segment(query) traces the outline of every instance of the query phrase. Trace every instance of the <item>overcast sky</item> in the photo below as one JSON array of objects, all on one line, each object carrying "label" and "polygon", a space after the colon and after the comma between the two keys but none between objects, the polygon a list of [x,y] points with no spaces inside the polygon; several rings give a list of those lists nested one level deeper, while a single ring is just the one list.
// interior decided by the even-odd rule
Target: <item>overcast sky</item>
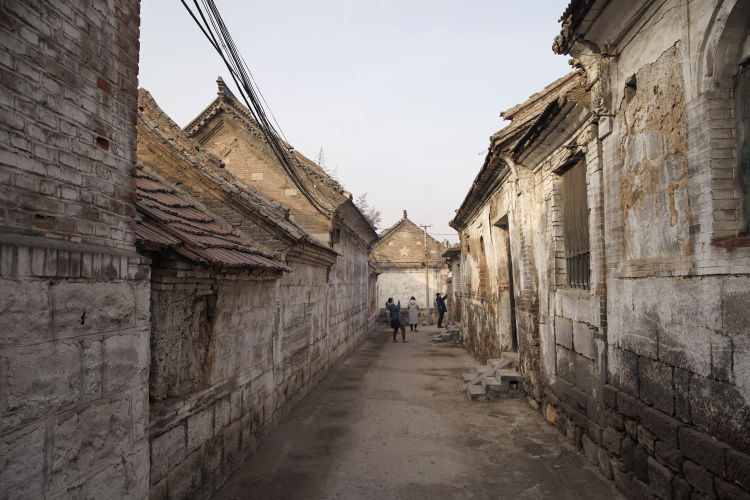
[{"label": "overcast sky", "polygon": [[[568,0],[482,0],[380,1],[334,0],[242,1],[215,0],[220,12],[286,138],[299,151],[314,160],[322,147],[328,166],[347,190],[356,196],[366,192],[370,203],[382,211],[381,230],[395,224],[404,209],[415,224],[429,224],[432,236],[456,242],[458,238],[448,224],[461,204],[481,166],[489,144],[488,136],[505,126],[498,113],[518,103],[571,70],[565,57],[552,54],[551,46]],[[220,75],[229,83],[228,72],[179,0],[142,0],[139,85],[149,90],[161,108],[183,127],[216,97],[216,78]]]}]

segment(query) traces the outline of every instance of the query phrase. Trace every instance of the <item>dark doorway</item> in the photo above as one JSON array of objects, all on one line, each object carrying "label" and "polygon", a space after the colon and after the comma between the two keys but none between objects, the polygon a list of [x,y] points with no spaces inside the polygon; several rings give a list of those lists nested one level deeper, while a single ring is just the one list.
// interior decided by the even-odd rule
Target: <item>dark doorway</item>
[{"label": "dark doorway", "polygon": [[507,278],[509,297],[510,323],[509,327],[511,335],[512,347],[514,352],[518,352],[518,343],[516,323],[513,272],[513,262],[508,220],[508,216],[506,214],[495,223],[498,233],[495,241],[498,243],[498,250],[505,255],[505,265],[507,274]]}]

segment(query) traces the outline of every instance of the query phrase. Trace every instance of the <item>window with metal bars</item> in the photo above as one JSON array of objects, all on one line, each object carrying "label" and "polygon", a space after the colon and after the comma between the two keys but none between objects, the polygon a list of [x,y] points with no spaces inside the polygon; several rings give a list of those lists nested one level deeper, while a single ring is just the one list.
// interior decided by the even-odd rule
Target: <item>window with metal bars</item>
[{"label": "window with metal bars", "polygon": [[561,192],[562,204],[563,229],[565,249],[567,285],[571,287],[588,289],[590,284],[590,260],[588,215],[589,211],[587,203],[586,176],[585,162],[580,160],[562,174],[562,188]]}]

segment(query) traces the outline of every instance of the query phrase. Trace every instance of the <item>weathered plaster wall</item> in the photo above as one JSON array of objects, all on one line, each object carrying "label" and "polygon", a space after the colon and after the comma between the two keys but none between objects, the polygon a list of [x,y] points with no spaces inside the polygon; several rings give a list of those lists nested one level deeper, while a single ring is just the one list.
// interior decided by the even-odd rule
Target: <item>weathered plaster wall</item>
[{"label": "weathered plaster wall", "polygon": [[[428,308],[435,308],[435,296],[438,291],[445,294],[445,284],[447,277],[447,268],[429,268],[429,276],[427,277],[424,269],[385,269],[378,278],[377,285],[377,305],[382,308],[389,297],[392,297],[395,301],[400,299],[404,308],[411,297],[414,296],[420,309],[425,309],[426,293],[430,301]],[[429,288],[427,292],[426,279],[429,279]]]},{"label": "weathered plaster wall", "polygon": [[0,498],[145,498],[148,493],[148,375],[149,267],[134,250],[132,169],[134,165],[139,22],[139,1],[118,0],[104,4],[61,0],[57,2],[5,2],[0,8],[0,109],[3,117],[0,126],[0,320]]},{"label": "weathered plaster wall", "polygon": [[355,234],[344,231],[336,248],[342,255],[331,268],[304,262],[289,261],[292,271],[281,276],[255,277],[250,273],[236,272],[219,276],[180,261],[163,258],[153,273],[152,395],[151,430],[151,498],[159,498],[210,495],[255,449],[260,439],[272,431],[287,412],[322,378],[338,359],[357,345],[368,331],[368,272],[367,250]]},{"label": "weathered plaster wall", "polygon": [[748,494],[750,400],[747,390],[750,279],[747,266],[748,250],[739,240],[731,252],[721,242],[738,218],[734,127],[728,89],[718,82],[703,90],[698,82],[710,76],[705,64],[712,60],[720,42],[704,44],[717,25],[731,24],[731,15],[740,15],[746,32],[748,15],[735,3],[704,2],[683,6],[668,2],[656,5],[631,40],[627,35],[615,62],[605,60],[589,74],[605,73],[599,83],[616,116],[599,120],[598,137],[587,149],[590,202],[592,194],[592,157],[600,156],[605,253],[591,262],[607,269],[602,290],[606,306],[603,311],[569,297],[558,300],[555,324],[557,359],[556,380],[547,395],[546,415],[576,445],[624,492],[678,499],[691,495],[712,498],[745,498]]},{"label": "weathered plaster wall", "polygon": [[[513,253],[508,228],[508,188],[504,187],[495,193],[461,236],[462,256],[463,260],[461,264],[463,285],[460,293],[462,332],[464,343],[471,352],[481,360],[499,357],[501,352],[513,350],[512,328],[510,304],[511,282],[508,263]],[[505,226],[499,227],[496,223],[505,216]]]},{"label": "weathered plaster wall", "polygon": [[[682,498],[746,498],[750,491],[748,368],[748,334],[750,330],[750,272],[746,239],[739,231],[736,141],[731,83],[740,51],[730,48],[746,39],[750,6],[741,2],[705,2],[686,4],[669,1],[651,3],[630,34],[617,32],[621,45],[608,47],[605,58],[586,53],[578,60],[588,77],[586,105],[598,107],[602,116],[573,130],[554,122],[512,169],[518,177],[504,180],[461,234],[465,285],[462,323],[467,344],[481,359],[496,351],[500,328],[482,315],[496,316],[490,302],[471,305],[471,294],[493,291],[493,267],[502,266],[502,238],[495,237],[491,250],[481,254],[479,241],[489,242],[495,222],[506,213],[513,268],[515,307],[521,365],[534,405],[540,404],[545,417],[627,494],[635,497]],[[584,153],[591,261],[589,289],[567,287],[560,178],[554,170],[576,149]],[[609,4],[627,12],[627,4]],[[553,135],[567,128],[567,138]]]}]

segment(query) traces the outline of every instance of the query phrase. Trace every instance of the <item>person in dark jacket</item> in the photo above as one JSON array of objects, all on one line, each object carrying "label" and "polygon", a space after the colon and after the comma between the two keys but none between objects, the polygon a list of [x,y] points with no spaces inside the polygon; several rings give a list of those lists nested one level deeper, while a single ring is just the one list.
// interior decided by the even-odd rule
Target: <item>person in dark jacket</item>
[{"label": "person in dark jacket", "polygon": [[447,298],[447,292],[442,298],[439,292],[436,295],[436,301],[439,314],[439,317],[437,325],[438,328],[442,328],[442,323],[444,316],[445,312],[447,312],[447,309],[445,301]]},{"label": "person in dark jacket", "polygon": [[400,311],[400,299],[397,304],[394,304],[393,299],[389,298],[387,301],[386,306],[390,312],[390,322],[393,329],[393,343],[397,342],[397,332],[400,327],[402,334],[402,343],[406,343],[405,332],[405,323]]}]

